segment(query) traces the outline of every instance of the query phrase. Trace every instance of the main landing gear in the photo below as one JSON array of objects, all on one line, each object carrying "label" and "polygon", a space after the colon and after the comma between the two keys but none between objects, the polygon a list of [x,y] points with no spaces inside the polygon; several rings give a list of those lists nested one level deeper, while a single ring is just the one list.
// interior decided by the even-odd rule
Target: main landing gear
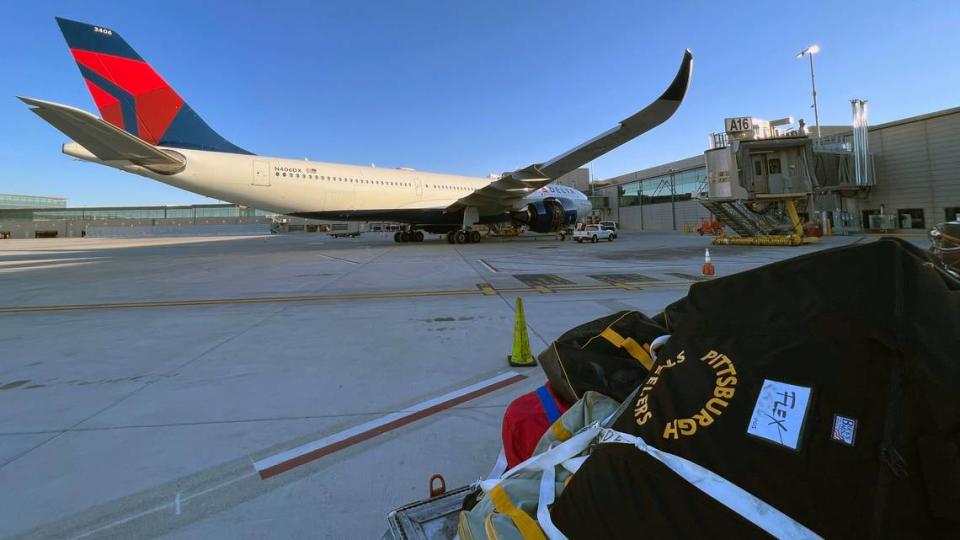
[{"label": "main landing gear", "polygon": [[457,244],[478,243],[481,239],[481,233],[477,230],[469,230],[459,229],[461,230],[451,231],[446,234],[448,243],[452,244],[456,243]]},{"label": "main landing gear", "polygon": [[424,232],[416,230],[418,231],[399,231],[394,234],[394,241],[398,243],[417,242],[422,242],[424,239]]}]

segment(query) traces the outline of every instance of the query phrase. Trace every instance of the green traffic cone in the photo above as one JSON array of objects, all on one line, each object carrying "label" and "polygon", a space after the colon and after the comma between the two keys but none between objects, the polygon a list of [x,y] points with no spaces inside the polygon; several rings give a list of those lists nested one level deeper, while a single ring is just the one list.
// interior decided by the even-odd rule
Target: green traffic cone
[{"label": "green traffic cone", "polygon": [[528,333],[525,321],[522,299],[517,296],[516,303],[516,318],[513,343],[513,349],[512,354],[507,357],[510,365],[516,367],[532,367],[537,365],[536,361],[530,349]]}]

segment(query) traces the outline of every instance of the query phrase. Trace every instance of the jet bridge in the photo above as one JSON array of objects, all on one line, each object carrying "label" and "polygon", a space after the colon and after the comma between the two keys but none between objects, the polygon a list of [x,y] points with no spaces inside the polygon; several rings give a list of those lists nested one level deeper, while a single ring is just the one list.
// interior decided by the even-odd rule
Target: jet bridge
[{"label": "jet bridge", "polygon": [[816,241],[815,230],[829,231],[833,222],[844,222],[842,215],[852,213],[844,211],[842,199],[854,200],[859,191],[869,189],[871,174],[868,154],[856,125],[853,134],[856,142],[848,143],[840,136],[840,144],[827,145],[809,135],[803,119],[796,123],[792,117],[770,120],[751,117],[725,118],[724,132],[711,134],[710,147],[705,153],[707,189],[698,201],[727,228],[738,236],[731,238],[721,234],[712,241],[717,244],[770,245],[796,245]]}]

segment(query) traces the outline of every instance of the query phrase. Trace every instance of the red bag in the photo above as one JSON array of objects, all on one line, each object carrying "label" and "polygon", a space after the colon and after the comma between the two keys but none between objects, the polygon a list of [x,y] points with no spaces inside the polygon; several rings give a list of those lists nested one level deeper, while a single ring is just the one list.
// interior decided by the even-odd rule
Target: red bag
[{"label": "red bag", "polygon": [[548,383],[540,387],[536,391],[520,396],[509,404],[505,412],[502,429],[503,446],[508,470],[532,456],[534,450],[540,439],[550,426],[571,406],[560,400]]}]

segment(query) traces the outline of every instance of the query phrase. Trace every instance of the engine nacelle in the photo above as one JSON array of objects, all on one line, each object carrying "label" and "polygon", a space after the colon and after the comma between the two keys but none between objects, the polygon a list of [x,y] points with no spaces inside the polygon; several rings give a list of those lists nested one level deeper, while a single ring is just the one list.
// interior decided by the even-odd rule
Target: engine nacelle
[{"label": "engine nacelle", "polygon": [[546,233],[557,232],[575,224],[578,218],[575,204],[567,198],[550,198],[535,201],[529,204],[525,210],[514,214],[514,220],[523,223],[531,230],[538,233]]}]

